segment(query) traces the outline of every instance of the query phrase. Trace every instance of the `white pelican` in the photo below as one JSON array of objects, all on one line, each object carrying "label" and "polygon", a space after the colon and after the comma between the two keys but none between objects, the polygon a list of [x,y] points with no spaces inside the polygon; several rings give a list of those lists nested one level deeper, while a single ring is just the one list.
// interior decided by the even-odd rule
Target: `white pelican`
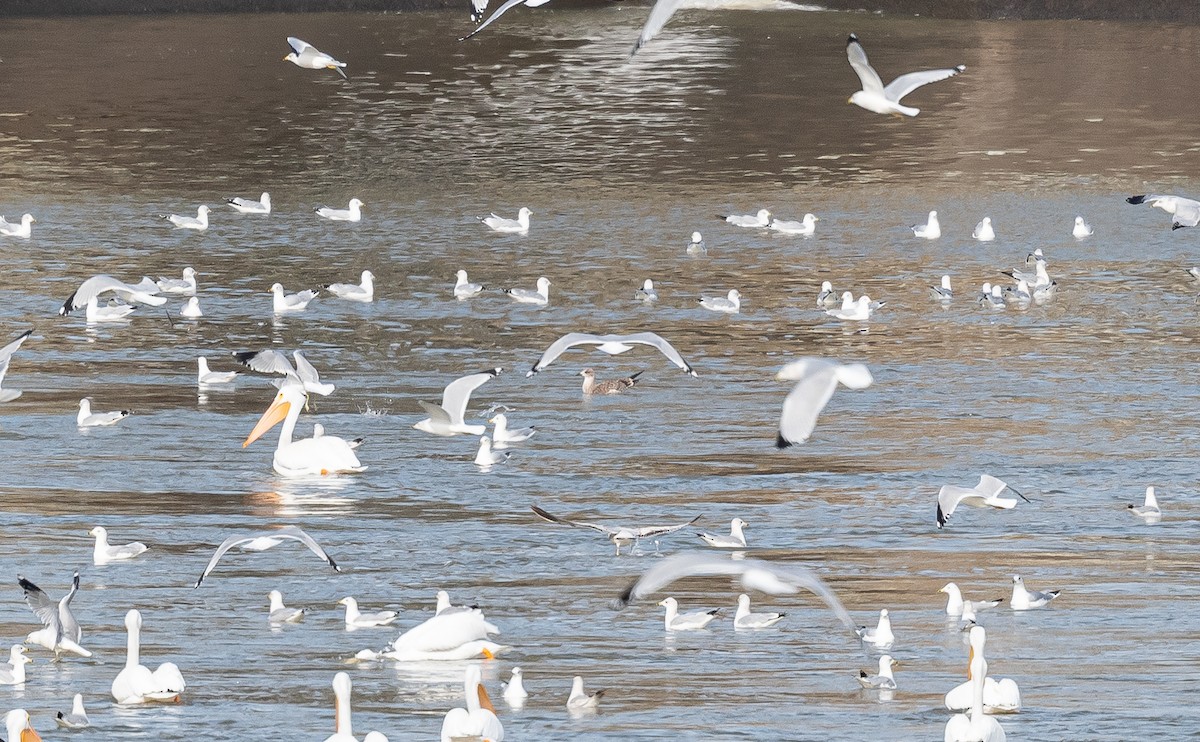
[{"label": "white pelican", "polygon": [[363,303],[369,303],[373,301],[374,291],[374,276],[372,272],[364,269],[361,274],[361,284],[334,283],[322,286],[335,296],[342,299]]},{"label": "white pelican", "polygon": [[723,216],[719,215],[719,217],[728,223],[741,227],[758,228],[764,228],[769,227],[771,220],[771,213],[765,208],[760,210],[754,215],[731,215]]},{"label": "white pelican", "polygon": [[111,693],[117,704],[130,705],[151,702],[177,702],[181,694],[186,688],[186,684],[177,666],[172,663],[164,663],[152,672],[140,663],[140,630],[142,626],[141,613],[134,608],[127,613],[125,623],[128,635],[126,664],[111,685]]},{"label": "white pelican", "polygon": [[635,290],[634,294],[634,298],[645,303],[653,303],[659,298],[652,279],[645,279],[641,288]]},{"label": "white pelican", "polygon": [[464,418],[472,392],[501,373],[504,368],[498,367],[481,372],[461,377],[447,385],[443,390],[441,406],[435,405],[422,401],[417,402],[431,416],[414,424],[415,429],[441,436],[450,436],[461,434],[479,436],[486,432],[486,425],[467,425]]},{"label": "white pelican", "polygon": [[190,266],[184,268],[182,272],[182,279],[177,279],[160,277],[155,283],[160,293],[171,295],[178,295],[189,296],[194,295],[197,291],[198,287],[196,279],[196,271]]},{"label": "white pelican", "polygon": [[839,362],[815,357],[805,357],[787,364],[776,375],[776,379],[798,382],[784,400],[776,443],[777,448],[783,448],[806,441],[814,430],[818,418],[839,384],[851,389],[865,389],[873,383],[873,378],[868,368],[862,363],[843,364]]},{"label": "white pelican", "polygon": [[603,689],[590,693],[585,692],[582,676],[574,676],[571,690],[566,705],[569,710],[577,711],[597,708],[602,697],[607,691]]},{"label": "white pelican", "polygon": [[85,657],[91,657],[92,653],[79,645],[83,633],[69,605],[79,589],[80,576],[77,569],[73,575],[71,589],[60,601],[54,601],[35,584],[18,574],[18,584],[23,590],[26,603],[46,628],[30,633],[24,641],[37,644],[54,652],[57,658],[64,652],[70,652]]},{"label": "white pelican", "polygon": [[6,402],[14,400],[21,396],[22,391],[14,389],[4,389],[2,386],[13,355],[33,332],[31,328],[0,349],[0,402]]},{"label": "white pelican", "polygon": [[529,694],[524,687],[523,682],[523,670],[519,667],[513,667],[511,671],[511,676],[509,681],[504,687],[503,696],[507,704],[512,707],[519,709],[523,707]]},{"label": "white pelican", "polygon": [[86,302],[85,319],[90,324],[105,322],[115,322],[122,321],[136,310],[136,307],[125,304],[120,304],[100,306],[97,297],[93,296]]},{"label": "white pelican", "polygon": [[200,307],[198,298],[194,296],[189,298],[185,304],[180,310],[180,316],[189,319],[198,319],[204,317],[203,312]]},{"label": "white pelican", "polygon": [[164,219],[173,224],[175,229],[185,229],[197,231],[205,231],[208,227],[208,215],[210,210],[207,205],[200,205],[196,217],[179,216],[174,214],[168,215],[161,215],[160,218]]},{"label": "white pelican", "polygon": [[897,687],[893,674],[892,668],[898,664],[891,656],[885,654],[879,658],[878,675],[870,675],[866,670],[860,670],[858,681],[863,688],[870,689],[893,690]]},{"label": "white pelican", "polygon": [[345,607],[345,622],[347,629],[375,627],[388,625],[394,621],[398,615],[396,611],[382,611],[370,613],[361,613],[355,598],[347,596],[337,602]]},{"label": "white pelican", "polygon": [[320,51],[310,44],[296,37],[287,37],[287,42],[294,51],[284,57],[282,61],[289,61],[299,67],[307,69],[333,69],[345,79],[348,79],[343,69],[346,64],[335,59],[331,56]]},{"label": "white pelican", "polygon": [[684,613],[680,613],[678,609],[678,601],[672,597],[668,597],[658,603],[665,608],[664,625],[666,631],[687,631],[704,629],[716,616],[721,609]]},{"label": "white pelican", "polygon": [[672,525],[654,526],[609,526],[587,522],[569,520],[555,516],[534,504],[530,509],[538,516],[550,522],[573,527],[589,528],[604,534],[615,545],[617,555],[620,555],[620,548],[625,545],[630,545],[632,553],[633,546],[641,539],[667,535],[683,529],[692,524],[702,516],[698,516],[686,522]]},{"label": "white pelican", "polygon": [[30,716],[26,710],[17,708],[10,711],[5,715],[5,723],[7,738],[11,742],[41,742],[41,738],[31,725]]},{"label": "white pelican", "polygon": [[544,306],[548,304],[549,300],[549,288],[551,284],[548,278],[542,276],[537,281],[535,290],[516,288],[504,289],[504,292],[519,303],[526,303]]},{"label": "white pelican", "polygon": [[740,313],[740,303],[741,293],[736,289],[731,289],[728,293],[726,297],[705,297],[698,300],[702,307],[711,311],[723,313]]},{"label": "white pelican", "polygon": [[211,558],[201,576],[195,583],[194,588],[198,588],[204,580],[215,568],[223,556],[231,549],[237,547],[247,551],[264,551],[272,548],[287,540],[299,541],[338,572],[342,571],[336,563],[315,540],[300,528],[293,526],[288,526],[276,530],[261,532],[247,536],[230,536],[221,543]]},{"label": "white pelican", "polygon": [[981,476],[979,483],[974,487],[969,488],[953,485],[944,485],[939,489],[936,519],[938,529],[942,528],[959,505],[965,505],[979,508],[990,507],[998,509],[1011,509],[1016,507],[1018,500],[1014,498],[1003,498],[998,495],[1006,488],[1028,502],[1027,498],[998,478],[986,474]]},{"label": "white pelican", "polygon": [[286,294],[282,285],[277,282],[272,285],[270,291],[273,297],[273,314],[282,314],[303,311],[308,305],[319,293],[314,290],[304,290],[294,294]]},{"label": "white pelican", "polygon": [[325,435],[318,438],[307,438],[294,441],[292,437],[296,423],[307,400],[307,393],[303,384],[289,381],[284,382],[272,403],[243,443],[243,449],[281,422],[283,423],[273,460],[273,470],[284,476],[294,477],[343,473],[356,473],[365,471],[367,467],[361,465],[348,442],[339,437]]},{"label": "white pelican", "polygon": [[940,224],[936,211],[930,211],[928,215],[926,223],[912,226],[911,228],[915,236],[927,239],[938,239],[941,235]]},{"label": "white pelican", "polygon": [[[1128,510],[1133,514],[1144,519],[1148,522],[1155,522],[1161,520],[1162,513],[1157,501],[1154,487],[1150,486],[1146,488],[1144,503],[1141,507],[1132,504],[1128,505]],[[0,369],[0,379],[2,379],[2,369]]]},{"label": "white pelican", "polygon": [[745,548],[747,544],[743,529],[749,526],[742,518],[733,518],[730,524],[730,534],[726,536],[718,534],[710,534],[706,532],[697,534],[709,547],[724,549],[740,549]]},{"label": "white pelican", "polygon": [[537,432],[535,425],[525,428],[509,429],[506,415],[498,413],[487,421],[494,425],[492,439],[498,448],[504,448],[506,444],[522,442],[529,439]]},{"label": "white pelican", "polygon": [[[479,217],[480,221],[496,232],[526,234],[530,227],[530,217],[533,213],[528,207],[521,207],[516,220],[501,217],[493,213],[488,217]],[[484,27],[482,25],[476,32]],[[501,10],[496,15],[500,15]]]},{"label": "white pelican", "polygon": [[596,349],[610,355],[618,355],[632,350],[635,345],[645,345],[654,347],[676,366],[693,376],[698,375],[672,345],[660,336],[651,332],[636,333],[625,335],[610,334],[600,335],[573,332],[562,336],[548,347],[526,375],[531,377],[552,363],[568,349],[581,345],[595,345]]},{"label": "white pelican", "polygon": [[467,271],[459,269],[456,274],[456,282],[453,291],[455,298],[461,300],[469,298],[483,291],[485,287],[482,284],[469,282]]},{"label": "white pelican", "polygon": [[221,372],[214,372],[210,370],[206,357],[198,357],[198,369],[197,382],[199,386],[233,383],[239,374],[237,371]]},{"label": "white pelican", "polygon": [[973,614],[986,608],[998,606],[1002,602],[1002,598],[985,601],[967,601],[963,599],[960,589],[954,582],[950,582],[938,591],[947,595],[946,615],[957,617],[961,617],[968,613]]},{"label": "white pelican", "polygon": [[93,554],[94,565],[102,565],[116,561],[129,560],[147,551],[148,547],[143,543],[137,542],[121,545],[109,545],[106,527],[96,526],[87,533],[96,539]]},{"label": "white pelican", "polygon": [[111,291],[126,302],[148,304],[152,306],[161,306],[167,303],[166,297],[155,296],[158,290],[157,285],[152,282],[143,282],[136,285],[130,285],[110,276],[101,274],[87,279],[66,299],[58,313],[64,316],[75,310],[85,307],[92,298]]},{"label": "white pelican", "polygon": [[782,620],[786,614],[782,613],[752,613],[750,607],[750,598],[746,593],[738,596],[738,605],[734,621],[734,630],[749,629],[757,629],[770,627]]},{"label": "white pelican", "polygon": [[953,716],[946,724],[944,732],[944,742],[1005,742],[1006,736],[999,722],[984,713],[984,685],[987,673],[987,664],[982,654],[985,641],[985,632],[982,626],[974,626],[970,633],[971,657],[968,670],[972,695],[969,713]]},{"label": "white pelican", "polygon": [[365,204],[357,198],[352,198],[348,203],[347,209],[336,209],[328,207],[321,207],[316,209],[316,213],[322,217],[334,221],[360,222],[361,218],[361,207]]},{"label": "white pelican", "polygon": [[91,398],[82,398],[79,403],[79,411],[77,415],[77,426],[82,428],[114,425],[132,413],[128,410],[108,412],[93,413],[91,409]]},{"label": "white pelican", "polygon": [[486,621],[483,612],[477,609],[461,611],[449,610],[435,615],[403,633],[391,644],[390,651],[398,658],[429,659],[466,659],[479,656],[489,657],[495,654],[488,636],[501,633],[496,626]]},{"label": "white pelican", "polygon": [[332,682],[335,698],[335,733],[326,738],[325,742],[359,742],[353,737],[351,703],[352,683],[348,674],[344,672],[337,672],[334,677]]},{"label": "white pelican", "polygon": [[877,626],[873,629],[863,626],[859,627],[856,632],[862,641],[877,648],[883,649],[890,648],[894,643],[894,636],[891,626],[889,611],[885,609],[881,609]]},{"label": "white pelican", "polygon": [[852,33],[848,37],[846,49],[849,63],[859,78],[862,89],[853,93],[848,102],[873,112],[914,117],[919,114],[919,109],[902,105],[899,101],[919,87],[955,76],[967,69],[961,64],[953,68],[921,71],[904,74],[896,78],[885,87],[879,75],[869,62],[866,53],[856,35]]},{"label": "white pelican", "polygon": [[773,219],[769,228],[784,234],[810,236],[815,233],[815,222],[820,220],[815,215],[808,213],[804,216],[802,221],[794,221]]},{"label": "white pelican", "polygon": [[1077,216],[1075,219],[1072,231],[1073,236],[1077,239],[1083,239],[1094,234],[1094,230],[1090,225],[1086,223],[1082,216]]},{"label": "white pelican", "polygon": [[[1020,693],[1016,682],[1010,678],[1004,678],[998,681],[989,676],[985,678],[983,686],[983,711],[988,714],[1017,713],[1021,707]],[[969,680],[957,686],[945,695],[944,704],[949,711],[967,711],[971,707],[973,691],[973,680]],[[972,647],[972,653],[984,654],[982,644],[978,649]],[[972,671],[968,668],[969,678]]]},{"label": "white pelican", "polygon": [[578,374],[584,378],[582,389],[584,395],[602,395],[617,394],[635,386],[638,378],[643,372],[639,371],[627,377],[596,382],[594,369],[586,368]]},{"label": "white pelican", "polygon": [[1018,575],[1013,575],[1013,590],[1009,606],[1014,610],[1022,611],[1039,608],[1048,604],[1060,594],[1059,590],[1044,592],[1030,591],[1025,588],[1022,578]]},{"label": "white pelican", "polygon": [[24,213],[19,224],[10,223],[2,216],[0,216],[0,235],[12,236],[22,238],[27,238],[31,237],[31,224],[37,220],[30,213]]},{"label": "white pelican", "polygon": [[502,742],[504,738],[504,731],[481,680],[481,673],[478,666],[472,665],[466,669],[464,677],[464,692],[466,708],[453,708],[445,715],[441,731],[441,742],[448,742],[462,738],[480,738],[494,742]]},{"label": "white pelican", "polygon": [[322,383],[318,372],[306,358],[300,350],[293,351],[295,368],[282,352],[272,349],[259,351],[236,352],[232,354],[238,362],[257,372],[271,374],[279,374],[302,383],[306,392],[327,396],[336,389],[332,383]]},{"label": "white pelican", "polygon": [[25,646],[15,643],[10,650],[9,666],[0,665],[0,685],[16,685],[23,684],[26,680],[25,665],[33,662],[25,653]]},{"label": "white pelican", "polygon": [[240,197],[234,197],[226,199],[226,203],[240,213],[251,214],[271,214],[271,199],[268,192],[263,192],[257,201]]},{"label": "white pelican", "polygon": [[269,604],[268,623],[272,624],[289,623],[296,623],[302,620],[306,612],[304,608],[293,608],[285,606],[280,590],[273,590],[268,593]]},{"label": "white pelican", "polygon": [[86,711],[84,707],[82,694],[74,694],[72,709],[70,713],[57,712],[56,723],[59,727],[74,730],[86,728],[90,726],[90,721],[87,716]]}]

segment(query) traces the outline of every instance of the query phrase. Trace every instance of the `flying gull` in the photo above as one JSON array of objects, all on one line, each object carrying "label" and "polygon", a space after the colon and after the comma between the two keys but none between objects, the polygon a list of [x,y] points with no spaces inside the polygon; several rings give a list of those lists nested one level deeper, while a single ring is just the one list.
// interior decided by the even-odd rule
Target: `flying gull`
[{"label": "flying gull", "polygon": [[612,355],[622,354],[632,349],[634,345],[647,345],[657,348],[667,359],[690,375],[697,376],[696,372],[669,343],[657,334],[650,332],[643,332],[626,335],[609,334],[597,335],[582,333],[568,333],[552,343],[527,373],[525,377],[531,377],[552,363],[566,350],[579,345],[595,345],[600,351]]},{"label": "flying gull", "polygon": [[451,436],[459,434],[482,435],[486,432],[486,425],[466,425],[464,418],[471,394],[476,389],[497,376],[504,370],[500,367],[481,372],[461,377],[447,385],[444,389],[440,406],[422,401],[418,402],[430,417],[420,421],[413,426],[415,429],[441,436]]},{"label": "flying gull", "polygon": [[830,399],[839,383],[851,389],[864,389],[871,385],[873,378],[867,367],[861,363],[847,364],[815,357],[805,357],[784,366],[776,375],[776,379],[796,381],[796,385],[786,398],[783,405],[779,430],[776,441],[776,447],[783,448],[806,441],[814,429],[818,416]]},{"label": "flying gull", "polygon": [[608,539],[614,543],[618,556],[622,546],[629,545],[632,552],[634,545],[643,538],[651,538],[676,532],[692,524],[699,519],[700,515],[684,523],[670,525],[648,526],[610,526],[588,522],[570,520],[553,515],[535,505],[530,508],[535,514],[547,521],[566,526],[591,529],[605,534]]},{"label": "flying gull", "polygon": [[961,64],[953,68],[921,71],[899,76],[885,87],[875,69],[869,64],[866,53],[855,34],[848,36],[846,51],[850,64],[860,79],[863,90],[855,92],[848,101],[872,112],[914,117],[919,114],[919,109],[905,106],[900,103],[901,99],[921,86],[953,77],[967,69]]},{"label": "flying gull", "polygon": [[301,542],[339,573],[341,570],[336,563],[314,539],[298,527],[288,526],[277,530],[264,532],[246,536],[232,536],[223,541],[196,582],[193,588],[198,588],[207,576],[211,573],[225,553],[236,546],[247,551],[265,551],[289,539]]}]

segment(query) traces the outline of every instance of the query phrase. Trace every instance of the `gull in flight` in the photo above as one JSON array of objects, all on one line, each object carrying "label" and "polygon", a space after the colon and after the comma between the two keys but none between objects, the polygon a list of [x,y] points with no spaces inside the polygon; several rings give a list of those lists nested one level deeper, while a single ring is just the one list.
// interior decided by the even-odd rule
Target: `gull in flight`
[{"label": "gull in flight", "polygon": [[222,557],[231,549],[236,547],[246,551],[261,552],[272,548],[287,540],[299,541],[338,572],[342,571],[336,563],[315,540],[300,528],[291,525],[280,529],[241,536],[231,536],[221,543],[193,587],[198,588],[204,580],[215,568]]},{"label": "gull in flight", "polygon": [[430,417],[420,421],[413,426],[415,429],[441,436],[450,436],[461,434],[480,436],[486,432],[486,425],[467,425],[464,418],[472,392],[501,373],[504,368],[498,367],[481,372],[461,377],[444,387],[440,406],[422,401],[418,402]]},{"label": "gull in flight", "polygon": [[268,623],[272,624],[291,623],[297,623],[303,619],[306,611],[302,608],[293,608],[285,606],[280,590],[273,590],[268,593],[269,604]]},{"label": "gull in flight", "polygon": [[951,301],[953,297],[953,292],[951,286],[950,275],[943,275],[941,278],[940,286],[933,286],[929,288],[930,296],[934,299],[943,303]]},{"label": "gull in flight", "polygon": [[1200,201],[1190,199],[1178,196],[1148,194],[1128,197],[1126,201],[1131,204],[1144,204],[1161,209],[1174,217],[1172,221],[1172,230],[1188,227],[1194,227],[1200,224]]},{"label": "gull in flight", "polygon": [[[461,42],[471,38],[488,26],[509,10],[520,5],[524,5],[527,7],[538,7],[547,3],[550,0],[507,0],[473,31],[457,40]],[[476,15],[481,16],[483,8],[476,7],[476,13],[472,13],[473,21]],[[486,8],[486,0],[484,4]]]},{"label": "gull in flight", "polygon": [[321,206],[314,211],[321,217],[329,220],[336,221],[359,222],[361,219],[361,208],[364,204],[359,198],[352,198],[348,203],[347,209],[337,209]]},{"label": "gull in flight", "polygon": [[879,658],[878,674],[872,675],[864,670],[860,670],[858,681],[861,686],[866,689],[895,690],[897,686],[893,674],[893,667],[899,664],[889,655],[885,654]]},{"label": "gull in flight", "polygon": [[1132,504],[1128,505],[1128,510],[1133,514],[1144,519],[1148,522],[1159,521],[1162,517],[1162,513],[1157,501],[1154,487],[1150,486],[1146,488],[1144,504],[1140,507]]},{"label": "gull in flight", "polygon": [[203,357],[198,357],[198,373],[197,380],[198,386],[233,383],[241,372],[236,371],[220,372],[214,372],[209,369],[207,358]]},{"label": "gull in flight", "polygon": [[90,721],[87,716],[86,711],[84,707],[82,694],[74,694],[72,709],[70,713],[57,712],[56,723],[58,727],[73,730],[83,729],[90,726]]},{"label": "gull in flight", "polygon": [[1084,220],[1082,216],[1076,216],[1072,232],[1073,236],[1077,239],[1083,239],[1094,234],[1094,229],[1088,224]]},{"label": "gull in flight", "polygon": [[338,601],[338,605],[345,605],[345,623],[348,630],[359,628],[369,628],[387,625],[395,621],[398,615],[396,611],[383,611],[368,613],[361,613],[355,598],[348,596]]},{"label": "gull in flight", "polygon": [[771,223],[769,228],[784,234],[809,236],[815,233],[815,222],[820,220],[811,213],[806,213],[802,221],[789,221],[774,219]]},{"label": "gull in flight", "polygon": [[[516,220],[501,217],[493,213],[488,217],[479,217],[479,220],[493,230],[502,233],[513,233],[526,234],[530,227],[530,217],[533,213],[528,207],[521,207]],[[510,2],[489,19],[488,23],[514,3]],[[484,23],[476,32],[488,24]]]},{"label": "gull in flight", "polygon": [[730,532],[728,536],[704,532],[697,534],[708,546],[721,549],[744,549],[747,545],[743,529],[749,526],[742,518],[735,517],[730,524]]},{"label": "gull in flight", "polygon": [[256,372],[270,374],[278,374],[302,383],[306,392],[327,396],[334,391],[335,385],[328,383],[322,383],[318,372],[307,360],[300,350],[296,350],[292,353],[296,363],[294,368],[282,352],[272,349],[259,351],[236,352],[232,354],[238,362]]},{"label": "gull in flight", "polygon": [[283,286],[279,283],[274,283],[270,290],[273,296],[273,312],[277,315],[301,311],[305,309],[308,305],[319,293],[314,290],[304,290],[294,294],[285,294]]},{"label": "gull in flight", "polygon": [[114,425],[131,414],[131,410],[93,413],[91,409],[91,398],[82,398],[79,403],[79,411],[77,415],[77,426],[81,428],[108,426]]},{"label": "gull in flight", "polygon": [[107,530],[101,526],[96,526],[87,533],[96,539],[93,554],[93,561],[95,565],[104,565],[112,562],[132,559],[148,550],[147,546],[143,543],[137,542],[121,545],[109,545]]},{"label": "gull in flight", "polygon": [[1057,590],[1045,592],[1031,591],[1026,589],[1022,579],[1018,574],[1013,576],[1013,591],[1010,600],[1010,606],[1012,610],[1021,611],[1039,608],[1048,604],[1054,599],[1058,597],[1061,591]]},{"label": "gull in flight", "polygon": [[206,205],[202,205],[198,207],[197,217],[193,217],[181,216],[173,214],[169,215],[160,215],[160,217],[173,224],[175,229],[185,229],[197,231],[205,231],[208,227],[208,215],[211,209]]},{"label": "gull in flight", "polygon": [[85,657],[91,657],[92,653],[79,645],[83,632],[69,606],[79,588],[80,577],[77,569],[73,575],[71,588],[63,598],[55,602],[35,584],[18,574],[18,585],[24,590],[24,599],[29,607],[46,628],[30,633],[24,641],[37,644],[55,652],[56,659],[64,652],[69,652]]},{"label": "gull in flight", "polygon": [[271,214],[271,199],[268,192],[263,192],[257,201],[240,197],[234,197],[226,199],[227,204],[240,213],[247,214]]},{"label": "gull in flight", "polygon": [[184,268],[180,279],[161,277],[155,282],[159,293],[171,295],[186,296],[194,295],[198,288],[195,269],[189,266]]},{"label": "gull in flight", "polygon": [[374,289],[373,283],[375,278],[372,272],[364,269],[361,274],[361,284],[336,283],[322,286],[335,296],[342,299],[364,303],[369,303],[373,301]]},{"label": "gull in flight", "polygon": [[618,598],[619,605],[623,606],[647,596],[680,579],[687,577],[718,575],[737,576],[743,588],[773,595],[798,594],[802,589],[812,592],[822,599],[847,629],[854,631],[857,627],[839,599],[816,574],[803,566],[776,564],[754,559],[731,559],[706,552],[689,552],[663,559],[627,587]]},{"label": "gull in flight", "polygon": [[618,556],[623,545],[629,545],[631,554],[635,546],[641,539],[668,535],[687,527],[699,519],[700,515],[684,523],[671,525],[651,526],[610,526],[588,522],[568,520],[551,514],[535,505],[530,508],[536,515],[550,522],[572,527],[592,529],[604,534],[616,546],[616,552]]},{"label": "gull in flight", "polygon": [[918,115],[919,109],[905,106],[900,103],[901,99],[920,87],[955,76],[967,69],[961,64],[953,68],[922,71],[905,74],[895,79],[885,87],[875,69],[869,64],[866,53],[855,34],[849,34],[846,47],[849,63],[860,79],[862,89],[851,96],[847,102],[873,112],[914,117]]},{"label": "gull in flight", "polygon": [[289,61],[299,67],[310,69],[335,69],[344,79],[348,79],[342,68],[346,67],[346,64],[335,59],[331,56],[320,51],[310,44],[296,37],[288,37],[287,42],[294,51],[284,57],[282,61]]},{"label": "gull in flight", "polygon": [[132,286],[107,275],[96,275],[86,280],[68,297],[59,310],[59,315],[64,316],[75,310],[86,307],[89,301],[107,292],[112,292],[126,302],[147,304],[153,306],[161,306],[167,303],[167,298],[153,295],[158,292],[157,285],[152,282]]},{"label": "gull in flight", "polygon": [[664,625],[667,632],[700,630],[706,627],[717,615],[721,609],[684,613],[679,613],[677,600],[672,597],[668,597],[657,604],[665,607]]},{"label": "gull in flight", "polygon": [[746,593],[738,596],[738,605],[734,621],[735,630],[768,628],[782,620],[786,614],[782,613],[752,613],[750,607],[750,598]]},{"label": "gull in flight", "polygon": [[568,333],[552,343],[525,376],[531,377],[552,363],[563,353],[570,348],[581,345],[594,345],[599,350],[610,355],[619,355],[632,349],[634,345],[647,345],[657,349],[676,366],[693,376],[698,376],[693,369],[674,348],[670,343],[655,333],[645,332],[626,335],[609,334],[597,335],[582,333]]},{"label": "gull in flight", "polygon": [[469,298],[483,291],[485,287],[481,284],[469,282],[466,270],[458,270],[456,274],[456,282],[453,291],[455,298],[461,300]]},{"label": "gull in flight", "polygon": [[740,303],[741,293],[736,289],[731,289],[728,293],[726,297],[704,297],[698,300],[699,303],[702,307],[711,311],[723,313],[740,313]]},{"label": "gull in flight", "polygon": [[566,705],[569,710],[576,711],[594,709],[598,706],[602,696],[606,693],[605,689],[598,690],[592,693],[585,692],[582,676],[574,676],[572,683],[572,688],[567,701]]},{"label": "gull in flight", "polygon": [[984,474],[977,485],[971,488],[952,485],[943,485],[939,491],[936,517],[937,527],[941,529],[958,506],[963,505],[980,508],[989,507],[1000,509],[1011,509],[1016,507],[1018,501],[1014,498],[1003,498],[998,495],[1007,488],[1027,502],[1031,501],[998,478]]},{"label": "gull in flight", "polygon": [[548,304],[549,298],[549,288],[551,284],[548,278],[543,276],[538,279],[536,285],[536,290],[517,288],[504,289],[504,292],[519,303],[526,303],[544,306]]},{"label": "gull in flight", "polygon": [[37,220],[30,213],[24,213],[19,224],[10,223],[2,216],[0,216],[0,235],[27,238],[31,237],[31,224]]},{"label": "gull in flight", "polygon": [[992,221],[990,217],[984,217],[976,226],[972,233],[972,238],[978,241],[993,241],[995,238],[995,233],[992,225]]},{"label": "gull in flight", "polygon": [[779,449],[807,441],[815,426],[819,415],[830,399],[839,383],[851,389],[865,389],[873,383],[873,378],[867,367],[862,363],[844,364],[835,361],[813,357],[805,357],[784,366],[776,375],[776,380],[786,380],[798,382],[784,401],[776,444]]},{"label": "gull in flight", "polygon": [[758,228],[766,228],[770,226],[771,222],[771,213],[765,208],[760,210],[754,215],[718,215],[718,217],[729,223],[739,227]]},{"label": "gull in flight", "polygon": [[915,236],[931,240],[940,238],[941,234],[940,224],[936,211],[930,211],[927,218],[927,222],[923,224],[913,225],[911,228]]},{"label": "gull in flight", "polygon": [[593,368],[586,368],[579,373],[584,379],[582,386],[582,390],[585,395],[604,395],[617,394],[635,386],[638,378],[643,372],[639,371],[625,378],[615,379],[597,382]]},{"label": "gull in flight", "polygon": [[864,643],[872,645],[880,649],[890,648],[894,643],[894,636],[891,626],[889,611],[881,608],[879,619],[874,629],[863,626],[858,627],[855,632]]},{"label": "gull in flight", "polygon": [[472,22],[478,23],[482,20],[483,14],[486,9],[488,4],[488,0],[470,0],[470,17]]},{"label": "gull in flight", "polygon": [[3,382],[6,375],[13,355],[31,335],[33,330],[29,329],[0,349],[0,402],[8,402],[20,398],[22,390],[3,388]]}]

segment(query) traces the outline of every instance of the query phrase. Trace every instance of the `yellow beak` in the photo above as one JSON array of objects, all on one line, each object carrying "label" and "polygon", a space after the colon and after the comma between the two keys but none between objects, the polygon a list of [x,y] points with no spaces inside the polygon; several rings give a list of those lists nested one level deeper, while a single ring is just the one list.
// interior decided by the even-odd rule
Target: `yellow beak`
[{"label": "yellow beak", "polygon": [[268,409],[261,418],[242,445],[243,449],[267,432],[274,426],[285,419],[292,405],[284,399],[277,399]]},{"label": "yellow beak", "polygon": [[285,55],[282,59],[282,61],[289,61],[290,53],[289,55]]}]

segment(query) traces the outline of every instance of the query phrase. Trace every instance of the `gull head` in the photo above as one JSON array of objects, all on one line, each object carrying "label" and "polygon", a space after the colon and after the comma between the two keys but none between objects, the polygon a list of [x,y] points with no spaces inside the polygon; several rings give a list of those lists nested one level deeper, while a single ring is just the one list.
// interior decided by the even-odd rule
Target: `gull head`
[{"label": "gull head", "polygon": [[740,292],[736,289],[731,289],[728,294],[728,300],[733,301],[739,300],[741,296]]},{"label": "gull head", "polygon": [[365,205],[362,201],[357,198],[352,198],[349,203],[350,208],[354,208],[356,207],[360,208]]},{"label": "gull head", "polygon": [[814,223],[820,219],[811,213],[806,213],[803,218],[804,224],[809,225]]},{"label": "gull head", "polygon": [[540,277],[537,282],[538,291],[542,292],[546,292],[551,284],[548,278],[544,277]]},{"label": "gull head", "polygon": [[702,242],[702,234],[698,231],[694,231],[691,236],[691,243],[698,243]]},{"label": "gull head", "polygon": [[587,368],[581,371],[577,374],[584,377],[594,377],[594,370],[590,368]]},{"label": "gull head", "polygon": [[182,274],[184,278],[191,278],[196,276],[196,270],[192,267],[186,267]]},{"label": "gull head", "polygon": [[643,284],[643,291],[650,291],[654,289],[653,281],[650,279],[646,279]]},{"label": "gull head", "polygon": [[96,526],[88,532],[88,535],[97,538],[106,537],[106,529],[101,526]]},{"label": "gull head", "polygon": [[765,209],[760,209],[757,213],[757,217],[759,221],[765,223],[769,221],[771,216],[769,210]]},{"label": "gull head", "polygon": [[667,597],[657,604],[668,608],[675,607],[677,608],[678,603],[676,599],[672,597]]},{"label": "gull head", "polygon": [[283,288],[280,283],[276,283],[271,286],[269,291],[274,294],[275,293],[283,293]]},{"label": "gull head", "polygon": [[282,61],[286,61],[296,63],[298,62],[298,55],[294,52],[292,52],[282,58]]},{"label": "gull head", "polygon": [[830,281],[823,281],[821,285],[821,292],[832,292],[833,288]]},{"label": "gull head", "polygon": [[201,205],[198,209],[198,213],[206,215],[211,212],[207,205]]},{"label": "gull head", "polygon": [[527,217],[533,215],[533,212],[527,207],[521,207],[518,213],[518,217],[521,218]]}]

